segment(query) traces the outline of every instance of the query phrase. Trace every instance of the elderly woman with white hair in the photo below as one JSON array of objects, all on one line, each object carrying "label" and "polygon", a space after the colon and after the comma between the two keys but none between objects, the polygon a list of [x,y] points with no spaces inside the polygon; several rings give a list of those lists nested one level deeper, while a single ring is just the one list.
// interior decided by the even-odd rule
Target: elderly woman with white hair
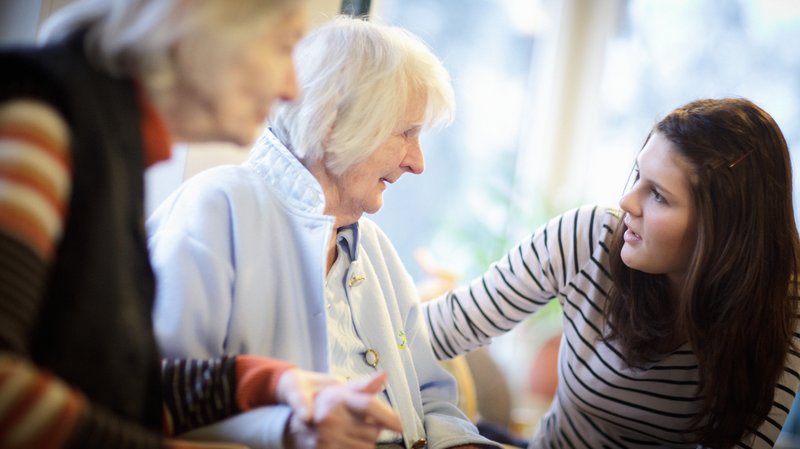
[{"label": "elderly woman with white hair", "polygon": [[[372,434],[373,444],[420,448],[497,446],[481,436],[455,405],[455,382],[437,363],[427,340],[415,287],[389,240],[374,223],[362,215],[380,210],[384,190],[406,173],[421,174],[425,166],[419,138],[421,130],[451,120],[454,94],[444,66],[423,43],[405,30],[342,16],[319,28],[299,43],[295,58],[302,95],[297,102],[278,105],[267,128],[243,165],[217,167],[192,177],[162,204],[147,223],[159,284],[155,317],[156,334],[163,352],[175,357],[207,357],[244,352],[285,359],[309,370],[331,373],[342,379],[362,379],[384,371],[389,376],[382,399],[401,416],[402,433],[381,430],[367,419],[350,423],[353,434]],[[196,437],[225,437],[256,447],[279,447],[285,428],[290,443],[304,438],[293,415],[282,405],[255,410],[191,434]]]},{"label": "elderly woman with white hair", "polygon": [[[42,47],[0,49],[0,235],[0,448],[138,448],[187,447],[188,443],[164,439],[163,434],[182,431],[261,405],[283,400],[292,404],[300,415],[311,419],[311,394],[334,379],[293,369],[290,364],[255,356],[224,356],[209,360],[160,360],[151,323],[155,286],[147,251],[143,211],[143,175],[145,168],[169,156],[171,141],[225,141],[249,145],[262,127],[274,99],[292,100],[298,93],[292,58],[293,47],[305,32],[305,2],[294,0],[161,0],[82,0],[65,7],[45,25],[47,37]],[[388,408],[383,409],[371,390],[380,389],[377,385],[332,387],[330,392],[361,402],[353,411],[381,422],[399,422]],[[329,439],[339,433],[335,429],[324,436]],[[338,402],[325,405],[339,411]]]}]

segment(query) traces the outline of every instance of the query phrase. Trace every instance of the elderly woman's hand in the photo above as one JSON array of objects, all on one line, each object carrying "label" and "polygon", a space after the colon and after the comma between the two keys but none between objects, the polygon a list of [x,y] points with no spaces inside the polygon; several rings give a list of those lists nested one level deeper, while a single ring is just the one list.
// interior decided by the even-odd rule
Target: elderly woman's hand
[{"label": "elderly woman's hand", "polygon": [[292,409],[294,415],[304,422],[311,422],[314,411],[314,401],[316,396],[323,388],[338,385],[342,385],[342,382],[329,375],[310,371],[301,370],[296,368],[285,371],[278,380],[276,395],[279,402],[289,405]]},{"label": "elderly woman's hand", "polygon": [[306,421],[296,414],[292,414],[285,436],[286,446],[293,449],[330,448],[374,449],[380,430],[389,429],[398,432],[402,431],[400,419],[393,410],[378,399],[377,395],[382,389],[387,377],[386,373],[381,373],[370,378],[351,382],[346,384],[329,386],[321,389],[314,400],[313,418],[311,422]]}]

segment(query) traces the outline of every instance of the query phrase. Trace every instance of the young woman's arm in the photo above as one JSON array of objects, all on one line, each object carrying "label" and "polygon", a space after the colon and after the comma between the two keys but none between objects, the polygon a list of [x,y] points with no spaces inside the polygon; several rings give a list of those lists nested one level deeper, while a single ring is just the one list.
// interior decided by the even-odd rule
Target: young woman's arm
[{"label": "young woman's arm", "polygon": [[484,274],[467,284],[423,305],[423,313],[436,357],[441,360],[463,354],[489,343],[491,339],[510,330],[518,323],[547,305],[574,276],[579,276],[583,270],[594,272],[600,270],[598,261],[592,255],[598,248],[600,236],[613,229],[617,218],[608,210],[598,207],[585,207],[570,211],[551,220],[489,267]]}]

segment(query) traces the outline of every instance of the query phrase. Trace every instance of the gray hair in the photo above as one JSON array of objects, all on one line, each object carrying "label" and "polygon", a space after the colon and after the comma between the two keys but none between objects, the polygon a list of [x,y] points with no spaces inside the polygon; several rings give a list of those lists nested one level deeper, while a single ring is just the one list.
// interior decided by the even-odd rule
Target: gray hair
[{"label": "gray hair", "polygon": [[60,39],[77,30],[85,28],[87,52],[93,63],[115,75],[127,76],[146,74],[151,77],[170,78],[169,51],[177,42],[191,39],[210,47],[206,51],[224,54],[265,25],[266,19],[271,18],[277,9],[304,3],[296,0],[237,0],[233,1],[211,0],[80,0],[61,9],[44,24],[39,41],[48,42]]},{"label": "gray hair", "polygon": [[278,104],[269,123],[277,137],[300,159],[307,162],[318,161],[327,155],[327,169],[340,176],[347,168],[367,158],[394,132],[407,108],[411,94],[421,94],[426,101],[423,127],[427,128],[452,121],[454,106],[454,96],[449,76],[441,62],[421,40],[402,28],[372,23],[360,19],[341,16],[323,25],[300,42],[295,53],[296,69],[302,97],[295,102]]}]

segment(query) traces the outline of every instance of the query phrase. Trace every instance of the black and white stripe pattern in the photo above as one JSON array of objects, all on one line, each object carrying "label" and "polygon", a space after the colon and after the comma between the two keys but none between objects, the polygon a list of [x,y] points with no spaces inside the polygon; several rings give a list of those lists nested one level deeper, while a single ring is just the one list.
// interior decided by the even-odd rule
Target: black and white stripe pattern
[{"label": "black and white stripe pattern", "polygon": [[240,412],[236,403],[236,376],[235,357],[222,357],[205,360],[186,359],[162,360],[162,382],[165,405],[173,424],[171,433],[179,434],[195,428],[210,424]]},{"label": "black and white stripe pattern", "polygon": [[[559,382],[557,395],[531,443],[531,448],[593,448],[608,447],[649,448],[662,447],[693,448],[697,446],[688,427],[699,405],[697,361],[691,348],[686,345],[669,354],[665,354],[642,368],[631,368],[625,364],[618,349],[602,341],[605,328],[602,312],[611,283],[608,265],[608,248],[620,215],[619,210],[596,207],[585,207],[570,211],[550,221],[491,267],[483,276],[425,306],[425,314],[434,351],[440,359],[453,357],[488,343],[492,337],[505,332],[553,299],[557,299],[562,306],[564,327],[559,358]],[[757,431],[745,438],[738,446],[745,448],[768,448],[773,446],[800,382],[798,353],[792,351],[787,357],[786,372],[776,390],[773,408],[768,418]]]}]

